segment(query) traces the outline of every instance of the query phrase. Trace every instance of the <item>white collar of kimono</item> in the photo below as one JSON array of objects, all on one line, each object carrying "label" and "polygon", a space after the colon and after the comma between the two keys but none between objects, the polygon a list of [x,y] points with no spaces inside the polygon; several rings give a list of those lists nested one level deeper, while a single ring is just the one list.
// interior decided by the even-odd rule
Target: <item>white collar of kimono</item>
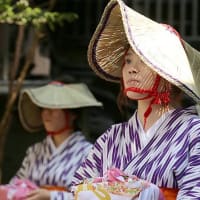
[{"label": "white collar of kimono", "polygon": [[56,152],[64,150],[62,149],[65,148],[68,143],[70,142],[73,137],[75,137],[75,135],[78,136],[76,135],[81,135],[80,131],[78,131],[73,133],[62,142],[64,143],[61,143],[57,148],[51,136],[47,136],[47,140],[49,143],[51,147],[53,152],[56,151]]}]

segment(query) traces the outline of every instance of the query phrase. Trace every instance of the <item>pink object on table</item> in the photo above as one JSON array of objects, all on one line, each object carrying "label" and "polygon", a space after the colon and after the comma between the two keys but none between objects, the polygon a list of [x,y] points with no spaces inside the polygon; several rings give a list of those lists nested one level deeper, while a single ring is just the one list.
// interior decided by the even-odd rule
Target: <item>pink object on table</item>
[{"label": "pink object on table", "polygon": [[107,177],[108,181],[112,182],[116,181],[120,181],[120,182],[124,180],[119,178],[125,176],[125,175],[120,169],[116,168],[111,168],[111,169],[107,171]]},{"label": "pink object on table", "polygon": [[35,184],[28,180],[24,179],[14,179],[12,183],[5,185],[0,185],[0,194],[1,200],[25,200],[25,198],[29,193],[30,192],[38,188]]},{"label": "pink object on table", "polygon": [[124,178],[126,175],[125,176],[124,172],[117,168],[112,168],[108,170],[104,176],[105,177],[96,177],[93,182],[96,183],[97,183],[107,180],[105,181],[112,182],[123,182],[125,181]]}]

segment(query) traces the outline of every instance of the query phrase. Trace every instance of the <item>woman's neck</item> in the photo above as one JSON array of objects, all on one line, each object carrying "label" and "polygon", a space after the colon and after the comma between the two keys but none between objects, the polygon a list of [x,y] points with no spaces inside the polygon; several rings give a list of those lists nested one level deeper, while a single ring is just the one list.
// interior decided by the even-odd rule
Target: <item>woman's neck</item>
[{"label": "woman's neck", "polygon": [[75,130],[69,129],[71,130],[66,130],[61,133],[57,135],[52,135],[52,138],[56,147],[60,146],[74,131]]},{"label": "woman's neck", "polygon": [[[152,110],[146,120],[146,122],[145,127],[143,127],[145,131],[149,129],[162,115],[172,109],[173,109],[170,105],[168,106],[160,105],[156,104],[152,104],[151,106]],[[139,119],[144,126],[144,119],[145,121],[144,114],[149,106],[151,101],[151,99],[147,99],[145,100],[139,100],[138,103],[138,115]]]}]

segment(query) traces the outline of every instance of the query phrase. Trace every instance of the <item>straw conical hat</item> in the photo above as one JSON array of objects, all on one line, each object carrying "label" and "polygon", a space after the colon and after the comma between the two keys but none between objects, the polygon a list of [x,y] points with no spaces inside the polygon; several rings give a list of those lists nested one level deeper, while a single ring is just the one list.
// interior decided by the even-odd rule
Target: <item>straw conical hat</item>
[{"label": "straw conical hat", "polygon": [[121,77],[121,68],[125,52],[129,45],[146,65],[158,73],[162,77],[181,89],[195,100],[200,103],[200,53],[175,34],[173,29],[158,23],[148,18],[125,5],[122,0],[111,0],[106,7],[95,32],[93,35],[88,48],[88,60],[90,65],[97,75],[104,79],[114,82],[119,82]]},{"label": "straw conical hat", "polygon": [[86,85],[82,83],[74,84],[62,84],[58,82],[53,82],[48,85],[36,88],[28,89],[23,90],[20,95],[18,107],[20,119],[24,128],[28,131],[31,132],[39,131],[42,127],[42,121],[40,112],[41,112],[40,108],[69,109],[73,109],[87,107],[98,106],[102,106],[101,102],[97,101]]}]

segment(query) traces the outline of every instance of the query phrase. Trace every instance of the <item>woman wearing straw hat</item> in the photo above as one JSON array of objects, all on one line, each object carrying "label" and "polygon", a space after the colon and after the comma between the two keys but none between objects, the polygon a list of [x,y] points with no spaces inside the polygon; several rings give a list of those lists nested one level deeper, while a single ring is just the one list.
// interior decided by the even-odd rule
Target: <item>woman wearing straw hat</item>
[{"label": "woman wearing straw hat", "polygon": [[198,103],[200,102],[200,53],[185,42],[173,28],[168,25],[160,24],[140,14],[127,6],[120,0],[111,0],[106,7],[99,24],[90,42],[88,52],[89,64],[98,76],[108,81],[117,82],[121,83],[121,93],[119,102],[127,98],[132,100],[137,101],[137,109],[128,122],[116,124],[106,131],[96,142],[93,149],[89,154],[85,162],[75,175],[74,183],[78,183],[82,179],[102,176],[112,167],[118,168],[129,175],[135,175],[140,178],[148,181],[160,187],[163,191],[167,199],[200,199],[200,119],[197,114],[195,106],[183,107],[180,100],[178,103],[179,96],[186,95]]},{"label": "woman wearing straw hat", "polygon": [[[28,179],[43,189],[34,190],[26,199],[31,200],[50,199],[54,199],[54,195],[59,194],[60,190],[70,187],[73,175],[87,154],[92,145],[87,141],[81,132],[76,123],[79,119],[79,112],[81,108],[97,106],[102,106],[102,104],[96,100],[86,85],[81,83],[71,84],[65,84],[55,81],[47,85],[38,88],[26,89],[21,93],[19,100],[19,113],[22,124],[27,131],[32,132],[40,131],[43,126],[48,136],[43,141],[32,146],[28,149],[27,154],[19,170],[13,180],[20,179]],[[48,189],[53,190],[50,193]]]}]

